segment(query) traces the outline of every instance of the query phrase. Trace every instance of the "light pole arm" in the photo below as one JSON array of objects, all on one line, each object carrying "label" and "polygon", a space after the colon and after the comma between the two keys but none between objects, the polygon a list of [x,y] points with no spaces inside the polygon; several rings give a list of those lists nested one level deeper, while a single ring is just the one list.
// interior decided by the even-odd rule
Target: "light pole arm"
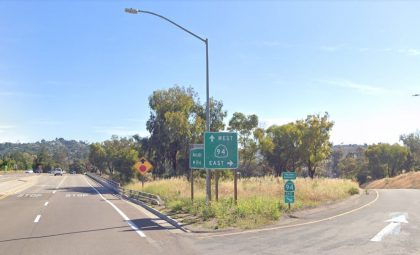
[{"label": "light pole arm", "polygon": [[[210,131],[210,110],[209,87],[209,65],[208,42],[208,38],[205,39],[199,36],[178,24],[171,20],[163,16],[153,12],[141,10],[130,8],[125,8],[125,12],[132,14],[144,13],[152,15],[160,18],[174,25],[184,31],[188,33],[201,41],[205,43],[206,51],[206,131]],[[211,175],[209,169],[205,169],[206,171],[206,204],[208,205],[211,198]]]},{"label": "light pole arm", "polygon": [[159,18],[163,19],[172,24],[176,26],[186,32],[200,40],[205,43],[206,43],[206,39],[203,38],[194,33],[178,24],[175,22],[159,14],[153,12],[141,10],[134,9],[130,8],[126,8],[125,11],[129,13],[135,14],[140,13],[144,13],[159,17]]}]

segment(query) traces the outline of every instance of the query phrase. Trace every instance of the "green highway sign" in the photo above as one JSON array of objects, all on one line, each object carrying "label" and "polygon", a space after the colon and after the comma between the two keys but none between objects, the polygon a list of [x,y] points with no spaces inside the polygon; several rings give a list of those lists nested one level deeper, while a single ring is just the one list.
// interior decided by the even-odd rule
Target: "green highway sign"
[{"label": "green highway sign", "polygon": [[204,169],[204,145],[202,144],[194,144],[190,146],[189,163],[190,170],[191,169]]},{"label": "green highway sign", "polygon": [[211,169],[234,169],[238,168],[239,157],[238,156],[238,142],[237,133],[233,132],[204,132],[204,168]]},{"label": "green highway sign", "polygon": [[292,180],[296,179],[296,172],[282,172],[282,176],[284,180]]},{"label": "green highway sign", "polygon": [[290,197],[294,197],[294,191],[286,191],[285,190],[284,195]]},{"label": "green highway sign", "polygon": [[290,208],[290,203],[294,203],[295,199],[294,194],[296,187],[295,189],[295,185],[292,180],[287,180],[284,186],[284,195],[285,203],[288,203],[289,205],[289,210]]},{"label": "green highway sign", "polygon": [[292,196],[285,196],[287,195],[284,196],[285,202],[286,203],[291,204],[289,203],[294,203],[295,199],[294,200],[294,195]]},{"label": "green highway sign", "polygon": [[295,183],[294,185],[293,181],[288,180],[288,182],[287,180],[284,186],[284,191],[287,192],[291,192],[295,191]]}]

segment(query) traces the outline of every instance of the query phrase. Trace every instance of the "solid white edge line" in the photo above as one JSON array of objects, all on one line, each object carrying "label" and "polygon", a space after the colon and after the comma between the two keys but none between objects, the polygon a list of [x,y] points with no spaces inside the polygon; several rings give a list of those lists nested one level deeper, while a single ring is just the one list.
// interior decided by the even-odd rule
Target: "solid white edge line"
[{"label": "solid white edge line", "polygon": [[37,215],[37,216],[34,221],[34,223],[38,223],[41,217],[41,215]]},{"label": "solid white edge line", "polygon": [[85,176],[84,175],[85,180],[89,185],[90,187],[94,189],[99,196],[116,210],[122,217],[127,223],[138,235],[142,237],[146,237],[146,236],[131,220],[116,206],[111,202],[104,197],[102,195],[98,190],[89,183]]},{"label": "solid white edge line", "polygon": [[45,202],[44,206],[47,206],[49,202],[47,202],[49,201]]}]

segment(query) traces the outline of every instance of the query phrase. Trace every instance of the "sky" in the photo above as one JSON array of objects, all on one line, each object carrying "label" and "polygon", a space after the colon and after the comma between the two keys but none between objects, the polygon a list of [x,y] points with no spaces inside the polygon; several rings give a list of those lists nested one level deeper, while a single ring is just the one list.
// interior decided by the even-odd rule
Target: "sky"
[{"label": "sky", "polygon": [[87,0],[25,1],[0,0],[0,142],[31,142],[61,138],[93,142],[108,140],[112,135],[129,136],[136,134],[147,137],[146,122],[150,115],[148,97],[156,90],[167,89],[176,85],[194,88],[203,104],[205,100],[205,44],[162,19],[148,14],[127,14],[123,9],[129,7],[155,12],[174,21],[209,41],[210,96],[222,101],[228,113],[227,123],[234,112],[258,115],[261,127],[284,124],[304,118],[308,115],[328,112],[334,125],[331,135],[332,144],[399,143],[399,135],[420,131],[420,97],[411,96],[420,92],[420,18],[418,1],[222,1],[199,0],[195,1],[135,1]]}]

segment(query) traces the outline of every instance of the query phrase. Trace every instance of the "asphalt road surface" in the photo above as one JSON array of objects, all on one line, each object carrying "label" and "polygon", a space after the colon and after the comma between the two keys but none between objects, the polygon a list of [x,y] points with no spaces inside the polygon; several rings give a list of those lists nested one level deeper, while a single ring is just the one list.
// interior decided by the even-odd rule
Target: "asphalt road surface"
[{"label": "asphalt road surface", "polygon": [[400,254],[420,254],[420,190],[380,190],[378,194],[372,190],[369,195],[362,195],[339,206],[295,214],[298,218],[287,219],[276,225],[263,229],[241,232],[193,233],[185,233],[153,215],[143,208],[121,199],[106,188],[83,175],[73,175],[55,176],[42,174],[38,176],[31,187],[0,200],[0,255],[95,254],[253,254]]}]

